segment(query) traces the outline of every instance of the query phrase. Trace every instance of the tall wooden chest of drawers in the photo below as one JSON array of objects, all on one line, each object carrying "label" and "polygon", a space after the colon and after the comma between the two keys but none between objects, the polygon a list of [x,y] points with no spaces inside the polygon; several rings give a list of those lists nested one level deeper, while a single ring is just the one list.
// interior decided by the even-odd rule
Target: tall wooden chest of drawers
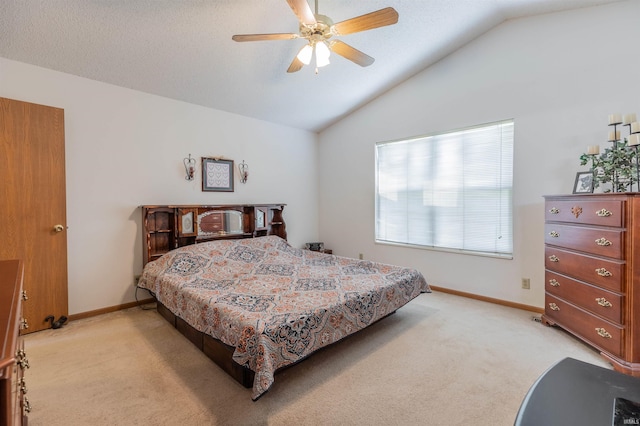
[{"label": "tall wooden chest of drawers", "polygon": [[598,349],[604,358],[611,362],[615,370],[635,376],[640,376],[640,193],[545,196],[545,311],[542,317],[544,324],[559,326]]},{"label": "tall wooden chest of drawers", "polygon": [[23,262],[19,260],[1,260],[0,265],[0,426],[7,426],[26,425],[28,420],[27,414],[30,410],[30,406],[25,394],[27,390],[24,378],[24,371],[29,365],[24,350],[24,344],[18,333],[22,325],[23,276],[24,272]]}]

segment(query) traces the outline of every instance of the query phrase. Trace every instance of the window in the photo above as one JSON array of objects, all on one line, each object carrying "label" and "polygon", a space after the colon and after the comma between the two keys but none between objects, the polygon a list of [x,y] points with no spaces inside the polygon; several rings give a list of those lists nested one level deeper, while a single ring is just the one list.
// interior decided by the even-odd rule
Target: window
[{"label": "window", "polygon": [[514,122],[510,120],[451,132],[399,141],[380,143],[376,144],[376,242],[403,244],[511,258],[513,250],[512,209],[513,155]]}]

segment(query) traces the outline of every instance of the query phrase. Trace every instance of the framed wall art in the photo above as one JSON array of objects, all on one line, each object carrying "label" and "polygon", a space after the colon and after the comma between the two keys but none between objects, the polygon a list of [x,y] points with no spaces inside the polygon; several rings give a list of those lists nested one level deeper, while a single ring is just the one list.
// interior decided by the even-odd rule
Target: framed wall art
[{"label": "framed wall art", "polygon": [[178,235],[182,237],[197,236],[196,226],[197,216],[197,212],[195,208],[178,208]]},{"label": "framed wall art", "polygon": [[593,174],[590,170],[585,172],[577,172],[575,181],[574,185],[573,194],[592,193],[594,190]]},{"label": "framed wall art", "polygon": [[202,157],[202,191],[234,192],[234,164],[233,160],[228,160],[212,158]]}]

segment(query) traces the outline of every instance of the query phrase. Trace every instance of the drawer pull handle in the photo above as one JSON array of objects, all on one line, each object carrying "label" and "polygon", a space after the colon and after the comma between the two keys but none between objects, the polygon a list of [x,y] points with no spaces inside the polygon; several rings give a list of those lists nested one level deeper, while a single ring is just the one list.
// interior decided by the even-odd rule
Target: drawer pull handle
[{"label": "drawer pull handle", "polygon": [[557,304],[553,303],[549,303],[549,306],[551,310],[555,311],[559,311],[560,309]]},{"label": "drawer pull handle", "polygon": [[595,329],[600,337],[607,338],[612,338],[612,335],[605,330],[604,328],[595,328]]},{"label": "drawer pull handle", "polygon": [[596,212],[596,215],[600,217],[607,217],[612,216],[612,212],[609,211],[603,208],[603,209],[600,210]]},{"label": "drawer pull handle", "polygon": [[560,212],[560,210],[558,208],[554,207],[549,210],[549,212],[552,214],[559,214]]},{"label": "drawer pull handle", "polygon": [[549,234],[550,236],[554,238],[558,238],[559,237],[559,233],[555,231],[551,231]]},{"label": "drawer pull handle", "polygon": [[24,370],[30,368],[29,362],[23,349],[21,349],[17,351],[16,356],[16,364],[18,364],[22,370]]},{"label": "drawer pull handle", "polygon": [[551,255],[550,257],[549,255],[549,260],[552,262],[559,262],[559,258],[555,255]]},{"label": "drawer pull handle", "polygon": [[554,287],[559,287],[560,285],[560,284],[557,280],[553,279],[551,279],[550,281],[549,279],[549,284]]},{"label": "drawer pull handle", "polygon": [[608,240],[603,237],[603,238],[596,239],[595,242],[598,246],[611,246],[612,243]]},{"label": "drawer pull handle", "polygon": [[608,301],[604,298],[596,298],[595,300],[597,301],[598,305],[605,307],[612,307],[613,305]]},{"label": "drawer pull handle", "polygon": [[612,275],[612,273],[608,271],[604,268],[599,268],[595,270],[598,275],[604,277],[611,277]]},{"label": "drawer pull handle", "polygon": [[29,362],[27,358],[21,358],[17,363],[20,367],[22,370],[29,369],[30,367]]}]

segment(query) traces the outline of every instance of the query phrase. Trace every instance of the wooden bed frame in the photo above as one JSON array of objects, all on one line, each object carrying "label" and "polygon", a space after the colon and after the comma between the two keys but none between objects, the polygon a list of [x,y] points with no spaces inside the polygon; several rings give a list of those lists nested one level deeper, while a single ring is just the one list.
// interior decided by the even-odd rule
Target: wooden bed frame
[{"label": "wooden bed frame", "polygon": [[[282,216],[285,204],[207,205],[142,205],[143,243],[144,248],[143,264],[153,261],[169,251],[181,247],[207,241],[228,239],[251,238],[269,235],[276,235],[286,240],[286,225]],[[197,330],[172,312],[160,302],[157,302],[157,311],[172,325],[227,373],[246,388],[253,387],[255,373],[250,369],[235,362],[232,358],[235,348]],[[241,228],[231,233],[224,222],[226,212],[238,212],[242,214]],[[191,227],[185,226],[190,220]],[[206,226],[202,221],[207,220]]]},{"label": "wooden bed frame", "polygon": [[[250,369],[237,363],[233,359],[234,347],[226,344],[192,327],[185,321],[176,315],[160,302],[156,302],[158,313],[171,324],[193,344],[212,360],[218,366],[236,381],[246,388],[252,388],[254,381],[255,373]],[[309,355],[310,356],[336,344],[358,333],[353,333],[336,342],[321,348]],[[276,370],[276,373],[283,370],[298,364],[309,357],[306,357],[298,361]],[[393,311],[368,326],[367,328],[395,313],[397,311]]]},{"label": "wooden bed frame", "polygon": [[221,368],[234,379],[246,388],[251,388],[253,385],[255,373],[250,369],[235,362],[232,358],[235,348],[224,343],[204,333],[197,330],[191,326],[185,321],[171,312],[168,308],[158,301],[157,304],[157,310],[162,316],[217,365]]},{"label": "wooden bed frame", "polygon": [[[286,240],[285,224],[282,214],[285,204],[264,204],[260,205],[189,206],[143,206],[143,236],[145,240],[144,263],[155,260],[168,251],[176,248],[201,242],[222,239],[252,238],[267,235],[277,235]],[[205,333],[198,331],[160,302],[156,300],[158,313],[173,326],[224,371],[239,383],[246,388],[253,388],[255,374],[253,370],[237,363],[232,359],[235,348]],[[185,233],[180,225],[181,215],[193,211],[195,216],[203,213],[210,217],[210,211],[227,211],[236,210],[242,212],[244,217],[244,228],[242,234],[229,235],[225,233],[200,239],[195,228],[195,233]],[[297,364],[297,362],[276,370],[280,371]],[[341,340],[318,350],[322,350],[345,339]],[[379,321],[394,313],[394,311],[377,321]],[[262,213],[262,218],[256,217]]]},{"label": "wooden bed frame", "polygon": [[[181,247],[214,240],[251,238],[269,235],[275,235],[287,240],[286,226],[282,214],[286,204],[204,205],[141,205],[142,213],[143,251],[143,266],[172,250]],[[241,222],[228,220],[230,214],[241,215]]]}]

